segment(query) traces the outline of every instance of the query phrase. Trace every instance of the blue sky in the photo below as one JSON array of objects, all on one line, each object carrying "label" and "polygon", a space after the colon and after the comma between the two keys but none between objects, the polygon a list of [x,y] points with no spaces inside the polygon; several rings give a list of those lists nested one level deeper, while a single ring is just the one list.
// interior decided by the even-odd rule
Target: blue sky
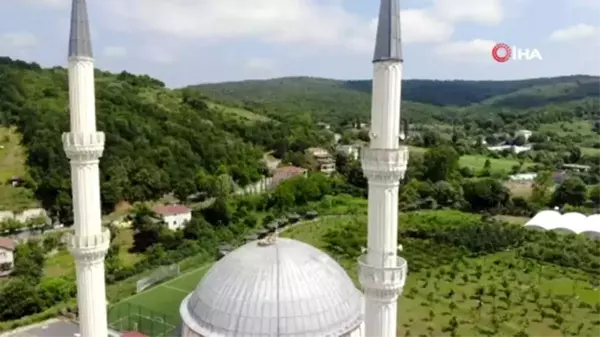
[{"label": "blue sky", "polygon": [[[197,83],[302,75],[347,79],[370,78],[373,41],[379,0],[88,0],[96,63],[99,68],[115,71],[126,70],[135,73],[145,73],[163,80],[171,87]],[[402,21],[405,56],[405,78],[452,79],[508,79],[577,74],[600,74],[600,0],[402,0]],[[4,0],[0,14],[0,54],[37,62],[45,66],[66,64],[70,0]],[[512,61],[500,64],[492,61],[491,50],[496,42],[539,51],[544,60]]]}]

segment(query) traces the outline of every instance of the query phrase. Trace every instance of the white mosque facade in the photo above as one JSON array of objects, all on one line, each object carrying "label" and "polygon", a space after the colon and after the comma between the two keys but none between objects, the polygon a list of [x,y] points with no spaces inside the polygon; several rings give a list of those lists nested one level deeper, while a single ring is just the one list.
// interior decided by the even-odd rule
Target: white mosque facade
[{"label": "white mosque facade", "polygon": [[[397,255],[398,201],[399,180],[404,176],[408,159],[408,148],[400,143],[400,113],[403,60],[401,44],[399,0],[380,0],[380,10],[373,62],[374,67],[370,143],[362,152],[361,162],[365,176],[369,180],[368,205],[368,247],[358,261],[359,280],[363,293],[357,288],[342,267],[326,254],[307,244],[290,239],[271,237],[266,240],[250,242],[228,254],[213,266],[194,291],[185,298],[180,306],[181,323],[180,334],[188,337],[395,337],[397,329],[397,301],[406,281],[407,261]],[[104,274],[104,259],[109,243],[108,231],[102,228],[100,221],[100,192],[98,163],[104,149],[104,134],[96,129],[94,82],[94,68],[90,31],[85,0],[72,0],[71,30],[69,48],[69,81],[71,132],[63,134],[64,149],[71,161],[75,234],[68,239],[68,245],[75,258],[77,282],[77,297],[80,316],[80,336],[85,337],[107,337],[107,326]]]},{"label": "white mosque facade", "polygon": [[545,210],[538,213],[524,225],[525,227],[538,229],[541,230],[548,230],[579,235],[580,234],[590,238],[600,239],[600,214],[596,214],[587,216],[583,214],[575,212],[570,212],[562,214],[555,210]]}]

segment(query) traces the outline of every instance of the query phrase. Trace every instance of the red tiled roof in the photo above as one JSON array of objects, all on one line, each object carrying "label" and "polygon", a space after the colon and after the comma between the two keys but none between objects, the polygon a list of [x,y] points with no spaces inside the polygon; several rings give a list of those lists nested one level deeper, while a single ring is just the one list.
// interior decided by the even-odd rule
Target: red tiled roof
[{"label": "red tiled roof", "polygon": [[2,248],[13,251],[14,250],[16,245],[15,241],[9,238],[5,237],[0,237],[0,248]]},{"label": "red tiled roof", "polygon": [[274,175],[278,174],[293,175],[301,174],[307,171],[306,170],[306,169],[294,166],[287,166],[285,167],[281,167],[276,169]]},{"label": "red tiled roof", "polygon": [[163,216],[172,215],[182,214],[191,212],[191,209],[185,206],[181,205],[159,205],[154,207],[153,206],[153,211],[158,214]]}]

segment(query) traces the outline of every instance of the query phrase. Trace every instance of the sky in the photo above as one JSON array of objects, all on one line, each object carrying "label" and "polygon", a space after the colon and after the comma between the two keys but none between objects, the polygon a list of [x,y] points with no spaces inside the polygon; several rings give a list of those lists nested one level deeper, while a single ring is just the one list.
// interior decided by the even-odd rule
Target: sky
[{"label": "sky", "polygon": [[[311,76],[341,79],[367,79],[372,77],[372,58],[379,0],[87,0],[96,66],[101,69],[151,75],[174,87],[200,83],[259,79],[286,76]],[[600,0],[401,0],[401,20],[404,51],[404,78],[438,79],[499,80],[578,74],[600,75]],[[44,66],[66,65],[71,0],[0,0],[0,55],[37,62]],[[491,50],[500,41],[518,49],[537,50],[543,59],[515,60],[499,63],[492,59]]]}]

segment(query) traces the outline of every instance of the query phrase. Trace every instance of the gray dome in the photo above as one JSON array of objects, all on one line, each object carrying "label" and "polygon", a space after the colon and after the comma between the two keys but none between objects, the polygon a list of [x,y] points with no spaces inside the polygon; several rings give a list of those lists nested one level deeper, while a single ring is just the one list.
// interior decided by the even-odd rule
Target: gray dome
[{"label": "gray dome", "polygon": [[180,312],[184,323],[199,335],[209,337],[264,337],[268,336],[305,337],[336,337],[344,335],[357,329],[363,321],[362,309],[363,305],[362,293],[357,289],[342,267],[326,254],[311,246],[291,239],[278,238],[275,244],[265,246],[259,245],[257,241],[250,242],[227,255],[212,267],[192,294],[188,295],[181,305]]}]

